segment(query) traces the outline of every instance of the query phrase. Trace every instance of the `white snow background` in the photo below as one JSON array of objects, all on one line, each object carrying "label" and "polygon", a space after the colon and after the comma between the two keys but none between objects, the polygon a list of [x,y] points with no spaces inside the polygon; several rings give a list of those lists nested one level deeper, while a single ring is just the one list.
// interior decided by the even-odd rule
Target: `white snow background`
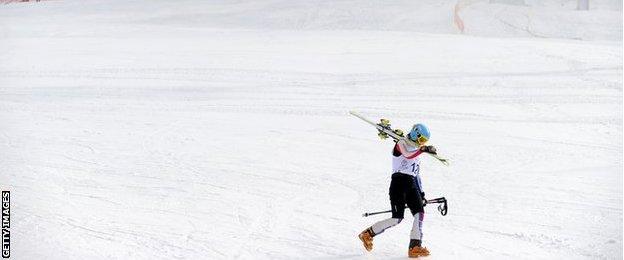
[{"label": "white snow background", "polygon": [[[622,1],[591,1],[591,11],[575,11],[574,1],[547,1],[537,6],[477,3],[462,10],[467,34],[458,34],[452,23],[454,1],[312,0],[213,1],[171,0],[68,0],[0,5],[0,189],[12,191],[12,259],[406,259],[412,217],[376,238],[374,252],[366,253],[355,235],[385,215],[361,218],[363,212],[389,209],[388,191],[392,142],[379,140],[374,129],[346,112],[353,109],[372,119],[386,118],[404,131],[417,121],[428,125],[432,133],[430,143],[452,161],[449,168],[426,156],[421,171],[427,198],[445,196],[449,201],[449,214],[443,218],[432,206],[426,208],[424,243],[432,253],[431,259],[621,259],[622,251]],[[522,17],[532,17],[529,32]]]}]

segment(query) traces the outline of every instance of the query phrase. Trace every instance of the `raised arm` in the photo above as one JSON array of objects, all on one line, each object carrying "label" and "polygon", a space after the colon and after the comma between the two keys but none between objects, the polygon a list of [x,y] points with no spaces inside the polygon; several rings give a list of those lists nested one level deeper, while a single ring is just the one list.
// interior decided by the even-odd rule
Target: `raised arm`
[{"label": "raised arm", "polygon": [[408,144],[407,143],[404,139],[401,139],[397,141],[397,145],[402,155],[409,159],[415,158],[416,157],[422,153],[423,151],[419,149]]}]

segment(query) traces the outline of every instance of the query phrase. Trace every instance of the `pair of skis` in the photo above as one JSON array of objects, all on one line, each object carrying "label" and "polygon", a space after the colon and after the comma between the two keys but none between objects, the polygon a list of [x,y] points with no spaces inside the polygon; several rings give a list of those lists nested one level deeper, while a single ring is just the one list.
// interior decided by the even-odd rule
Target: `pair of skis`
[{"label": "pair of skis", "polygon": [[[386,120],[386,124],[379,123],[375,123],[367,119],[354,111],[350,111],[349,113],[354,116],[372,125],[379,131],[384,133],[388,136],[392,138],[397,141],[403,139],[409,144],[415,147],[419,147],[420,146],[408,138],[399,135],[388,125]],[[428,154],[447,166],[449,165],[448,159],[443,158],[439,156],[435,153],[426,153]]]}]

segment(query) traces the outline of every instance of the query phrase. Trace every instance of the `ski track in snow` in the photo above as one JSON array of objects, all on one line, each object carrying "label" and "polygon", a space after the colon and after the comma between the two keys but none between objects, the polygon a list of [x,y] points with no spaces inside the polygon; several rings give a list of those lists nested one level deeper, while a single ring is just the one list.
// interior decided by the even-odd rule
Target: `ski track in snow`
[{"label": "ski track in snow", "polygon": [[[407,129],[416,121],[427,123],[432,131],[431,142],[452,162],[449,168],[425,157],[422,172],[428,198],[444,196],[449,200],[449,216],[441,217],[433,205],[426,208],[424,237],[433,259],[614,259],[622,257],[622,42],[590,42],[555,39],[493,38],[391,31],[332,31],[190,28],[165,20],[152,28],[138,18],[130,19],[126,27],[115,27],[98,20],[80,26],[63,17],[55,25],[79,28],[70,38],[62,31],[41,31],[30,24],[23,25],[24,35],[0,34],[0,47],[11,52],[0,54],[0,188],[12,190],[12,255],[17,259],[106,259],[110,258],[215,259],[405,259],[411,218],[375,238],[375,251],[366,254],[355,235],[386,215],[361,218],[361,212],[387,209],[391,141],[378,141],[372,128],[346,112],[354,109],[373,119],[389,117],[395,127]],[[33,19],[44,14],[43,6],[61,15],[81,5],[51,1],[34,7]],[[2,13],[19,14],[25,6],[0,8],[0,23],[18,29],[21,21],[13,15],[2,19]],[[99,19],[115,14],[99,10]]]}]

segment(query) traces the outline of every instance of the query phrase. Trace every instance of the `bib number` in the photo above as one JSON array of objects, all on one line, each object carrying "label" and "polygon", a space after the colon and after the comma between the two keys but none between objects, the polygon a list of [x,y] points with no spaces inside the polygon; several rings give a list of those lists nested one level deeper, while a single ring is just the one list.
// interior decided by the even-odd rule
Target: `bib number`
[{"label": "bib number", "polygon": [[419,165],[416,165],[416,163],[412,163],[411,165],[412,169],[412,172],[417,174],[419,170]]}]

